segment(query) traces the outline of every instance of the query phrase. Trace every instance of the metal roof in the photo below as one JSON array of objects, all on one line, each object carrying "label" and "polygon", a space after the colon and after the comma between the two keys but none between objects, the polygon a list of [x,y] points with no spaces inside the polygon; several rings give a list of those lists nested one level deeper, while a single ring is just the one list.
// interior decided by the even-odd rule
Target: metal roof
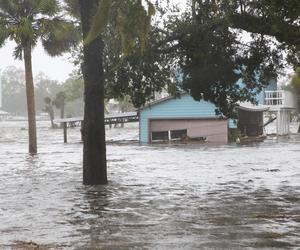
[{"label": "metal roof", "polygon": [[251,112],[264,112],[269,110],[269,107],[264,105],[258,104],[256,105],[249,102],[242,102],[244,103],[239,103],[237,107],[235,108]]},{"label": "metal roof", "polygon": [[186,93],[182,92],[184,93],[180,93],[179,96],[168,96],[154,101],[146,104],[138,110],[143,110],[147,108],[150,108],[155,105],[165,102],[169,100],[175,99],[179,99],[181,96],[186,95],[188,94]]}]

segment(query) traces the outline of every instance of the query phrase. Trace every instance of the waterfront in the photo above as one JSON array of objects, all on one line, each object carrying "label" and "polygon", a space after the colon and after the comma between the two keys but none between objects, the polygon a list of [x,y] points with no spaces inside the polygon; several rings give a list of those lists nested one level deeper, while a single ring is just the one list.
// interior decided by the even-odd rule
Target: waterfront
[{"label": "waterfront", "polygon": [[0,249],[16,249],[21,242],[34,242],[47,249],[244,249],[273,248],[282,249],[296,249],[300,244],[300,135],[278,138],[270,138],[263,143],[245,146],[238,146],[234,144],[222,146],[208,146],[204,144],[182,145],[140,145],[132,142],[124,143],[124,140],[138,140],[138,132],[135,126],[107,130],[108,145],[107,150],[109,185],[102,187],[86,187],[82,185],[82,147],[78,128],[69,130],[69,144],[63,144],[62,131],[48,129],[49,124],[45,122],[38,122],[38,138],[39,152],[37,156],[31,158],[27,153],[27,137],[26,124],[22,122],[1,122],[0,130]]}]

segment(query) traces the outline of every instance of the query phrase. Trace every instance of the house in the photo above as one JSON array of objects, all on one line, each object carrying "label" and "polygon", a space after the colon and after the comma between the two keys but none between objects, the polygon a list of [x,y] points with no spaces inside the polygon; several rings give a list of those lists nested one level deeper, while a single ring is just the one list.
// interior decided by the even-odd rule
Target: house
[{"label": "house", "polygon": [[264,112],[268,112],[270,114],[275,117],[272,121],[276,120],[276,135],[286,135],[290,133],[290,127],[291,113],[296,110],[297,102],[296,94],[286,89],[279,89],[275,80],[269,82],[269,85],[265,89],[258,94],[256,98],[258,103],[257,105],[253,105],[248,103],[241,103],[237,109],[238,115],[238,127],[242,134],[246,136],[258,136],[263,134],[263,126],[264,128],[263,120]]},{"label": "house", "polygon": [[171,97],[167,97],[151,103],[140,109],[139,113],[140,119],[140,142],[145,143],[180,140],[184,139],[199,140],[210,142],[224,143],[228,143],[228,128],[236,126],[227,119],[222,119],[215,114],[216,106],[213,104],[203,100],[199,101],[195,101],[189,94],[182,94],[179,98]]},{"label": "house", "polygon": [[[294,103],[293,99],[287,91],[277,90],[277,81],[270,81],[270,84],[256,96],[258,104],[254,105],[250,103],[240,103],[236,110],[238,115],[238,121],[223,119],[216,115],[215,111],[217,108],[213,103],[202,100],[196,102],[191,96],[186,93],[177,98],[169,96],[153,102],[140,109],[139,113],[140,129],[140,142],[145,143],[180,140],[184,139],[199,140],[210,142],[227,143],[228,137],[233,138],[237,136],[239,130],[242,135],[255,137],[263,135],[264,131],[264,112],[277,111],[277,129],[283,134],[289,132],[289,113],[293,106],[290,102]],[[244,83],[240,82],[241,86]]]},{"label": "house", "polygon": [[0,121],[5,120],[7,120],[9,116],[9,113],[2,110],[0,110]]}]

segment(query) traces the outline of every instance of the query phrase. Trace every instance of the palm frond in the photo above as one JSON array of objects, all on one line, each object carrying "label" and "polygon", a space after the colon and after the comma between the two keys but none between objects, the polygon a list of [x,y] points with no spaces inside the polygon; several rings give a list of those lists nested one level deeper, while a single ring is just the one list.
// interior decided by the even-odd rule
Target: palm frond
[{"label": "palm frond", "polygon": [[55,19],[53,20],[48,22],[46,26],[47,26],[47,31],[41,38],[43,46],[47,53],[52,56],[57,56],[71,49],[71,47],[76,45],[80,39],[80,33],[74,27],[74,25],[70,22],[60,19]]},{"label": "palm frond", "polygon": [[23,46],[20,44],[19,44],[14,48],[13,55],[15,59],[17,59],[22,60],[23,58]]},{"label": "palm frond", "polygon": [[12,17],[16,16],[20,9],[20,7],[17,0],[1,0],[0,3],[0,9],[2,12],[7,14]]},{"label": "palm frond", "polygon": [[78,19],[80,19],[80,8],[79,1],[77,0],[64,0],[65,6],[65,10],[72,16]]},{"label": "palm frond", "polygon": [[60,7],[59,1],[55,0],[28,0],[31,1],[34,5],[34,12],[39,14],[46,15],[50,17],[55,15],[59,12],[61,8]]},{"label": "palm frond", "polygon": [[155,8],[152,3],[148,2],[148,10],[146,10],[141,1],[137,1],[127,0],[125,4],[125,2],[118,7],[116,21],[116,25],[121,37],[123,52],[126,56],[138,43],[143,52],[147,44],[148,36],[150,30],[151,24],[151,19],[155,12]]},{"label": "palm frond", "polygon": [[0,16],[0,48],[4,45],[5,41],[9,36],[8,31],[6,27],[6,23],[5,20],[3,20]]}]

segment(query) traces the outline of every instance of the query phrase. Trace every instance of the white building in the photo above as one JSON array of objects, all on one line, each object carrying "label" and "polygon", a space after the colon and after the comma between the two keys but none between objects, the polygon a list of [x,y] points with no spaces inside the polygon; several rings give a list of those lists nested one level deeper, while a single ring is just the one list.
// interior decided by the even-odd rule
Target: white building
[{"label": "white building", "polygon": [[295,94],[290,91],[286,90],[277,90],[275,91],[265,91],[265,95],[264,104],[269,107],[269,111],[270,111],[276,114],[277,120],[276,118],[277,135],[286,135],[290,133],[290,128],[291,112],[296,109],[297,103],[297,99]]}]

